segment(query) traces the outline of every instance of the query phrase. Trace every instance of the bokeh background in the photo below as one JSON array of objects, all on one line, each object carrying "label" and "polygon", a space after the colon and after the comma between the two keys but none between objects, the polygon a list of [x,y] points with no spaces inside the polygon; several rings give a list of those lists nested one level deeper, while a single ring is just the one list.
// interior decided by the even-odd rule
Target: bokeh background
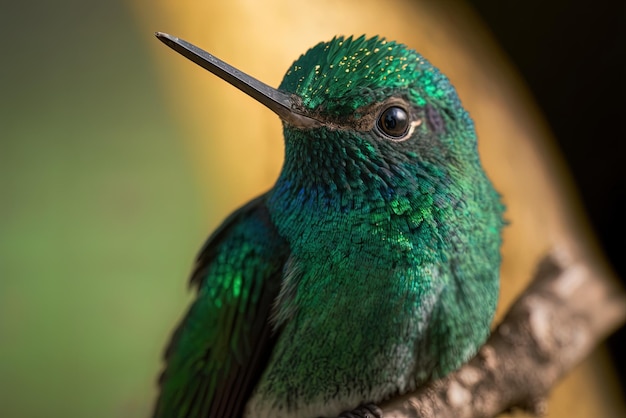
[{"label": "bokeh background", "polygon": [[[0,71],[0,417],[148,417],[154,395],[162,348],[191,297],[184,286],[195,253],[210,231],[234,208],[271,186],[283,161],[279,120],[268,111],[160,44],[152,35],[155,30],[166,31],[196,43],[269,84],[277,86],[288,65],[307,48],[338,33],[379,33],[404,42],[421,52],[449,75],[476,121],[485,168],[504,195],[511,224],[505,236],[501,313],[525,286],[539,257],[555,245],[564,245],[603,271],[606,254],[614,270],[624,277],[626,253],[623,99],[624,8],[602,1],[505,2],[487,1],[317,1],[224,2],[119,0],[95,2],[33,0],[26,2],[1,2],[0,29],[3,40]],[[613,357],[601,348],[555,390],[550,403],[550,417],[624,416],[623,392],[618,379],[625,346],[619,336],[612,341]],[[590,215],[600,246],[590,237],[583,209]],[[582,195],[583,211],[573,191]]]}]

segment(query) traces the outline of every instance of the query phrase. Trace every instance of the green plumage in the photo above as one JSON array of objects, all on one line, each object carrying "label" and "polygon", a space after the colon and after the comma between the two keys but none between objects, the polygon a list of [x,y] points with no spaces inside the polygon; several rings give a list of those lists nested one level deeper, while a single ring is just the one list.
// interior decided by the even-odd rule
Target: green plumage
[{"label": "green plumage", "polygon": [[[338,38],[316,45],[292,65],[279,89],[294,94],[302,113],[320,122],[320,126],[304,128],[285,123],[285,164],[274,187],[227,219],[202,250],[192,281],[198,288],[198,297],[171,341],[155,417],[310,418],[335,415],[366,402],[378,402],[453,371],[472,356],[487,337],[497,300],[503,206],[480,164],[473,125],[447,78],[417,53],[395,43],[376,38]],[[408,118],[406,131],[400,136],[403,114]]]}]

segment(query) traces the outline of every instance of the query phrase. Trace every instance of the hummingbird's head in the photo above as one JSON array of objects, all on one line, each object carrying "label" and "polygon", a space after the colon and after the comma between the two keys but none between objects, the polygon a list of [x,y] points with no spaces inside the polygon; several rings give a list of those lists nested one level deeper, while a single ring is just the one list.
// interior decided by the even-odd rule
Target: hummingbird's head
[{"label": "hummingbird's head", "polygon": [[[471,177],[466,171],[482,172],[478,157],[473,123],[461,105],[455,90],[446,77],[418,53],[401,44],[376,37],[366,39],[364,35],[356,39],[339,37],[315,46],[295,61],[286,74],[279,88],[275,89],[243,73],[204,51],[182,40],[163,33],[157,33],[157,37],[174,49],[248,94],[278,114],[284,123],[286,157],[282,176],[300,190],[323,188],[330,192],[339,189],[379,191],[382,187],[387,194],[397,194],[399,190],[436,183],[446,188],[452,178]],[[418,178],[428,178],[427,182],[418,182]]]},{"label": "hummingbird's head", "polygon": [[[476,138],[472,121],[460,103],[456,91],[447,78],[421,55],[401,44],[376,37],[367,39],[363,36],[355,39],[341,37],[316,45],[294,62],[282,81],[279,90],[292,95],[292,110],[317,122],[313,124],[301,124],[285,121],[286,169],[307,171],[310,177],[328,176],[327,171],[350,177],[341,167],[353,166],[353,175],[363,178],[386,176],[388,183],[398,176],[415,177],[417,172],[438,171],[442,168],[456,170],[467,164],[479,166],[476,145]],[[290,167],[292,160],[297,166]],[[348,183],[355,179],[346,178]]]}]

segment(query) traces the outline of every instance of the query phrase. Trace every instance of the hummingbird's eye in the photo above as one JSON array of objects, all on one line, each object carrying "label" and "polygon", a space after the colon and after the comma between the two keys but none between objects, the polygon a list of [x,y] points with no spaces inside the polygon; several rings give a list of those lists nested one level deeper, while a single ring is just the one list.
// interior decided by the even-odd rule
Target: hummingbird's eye
[{"label": "hummingbird's eye", "polygon": [[397,106],[393,106],[386,109],[381,113],[377,123],[380,131],[393,139],[400,139],[408,132],[410,125],[408,113],[402,108]]}]

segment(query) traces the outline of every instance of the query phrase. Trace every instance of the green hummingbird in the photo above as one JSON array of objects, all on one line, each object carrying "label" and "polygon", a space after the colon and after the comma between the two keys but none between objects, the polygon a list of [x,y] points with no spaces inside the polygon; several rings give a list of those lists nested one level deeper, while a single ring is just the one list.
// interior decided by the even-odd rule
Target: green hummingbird
[{"label": "green hummingbird", "polygon": [[285,145],[284,166],[274,186],[230,215],[212,235],[201,250],[190,280],[198,294],[167,348],[154,417],[221,418],[293,418],[382,416],[375,404],[450,373],[472,357],[487,338],[498,298],[503,204],[481,165],[473,122],[448,79],[418,53],[401,44],[378,37],[339,37],[317,44],[293,63],[277,90],[232,67],[190,43],[164,33],[155,34],[170,47],[264,104],[282,119]]}]

